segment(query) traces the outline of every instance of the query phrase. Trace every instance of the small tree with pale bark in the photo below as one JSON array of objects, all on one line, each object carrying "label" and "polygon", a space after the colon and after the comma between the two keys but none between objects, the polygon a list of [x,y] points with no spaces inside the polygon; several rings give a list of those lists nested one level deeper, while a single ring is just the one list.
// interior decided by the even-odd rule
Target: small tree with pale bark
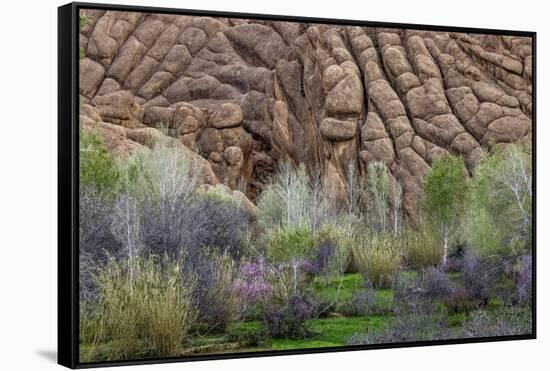
[{"label": "small tree with pale bark", "polygon": [[456,234],[460,229],[462,218],[466,211],[467,202],[469,191],[469,183],[464,171],[464,162],[462,158],[448,155],[433,161],[431,169],[426,175],[424,179],[424,190],[425,194],[421,204],[423,210],[427,219],[437,233],[443,244],[443,252],[441,266],[444,269],[446,265],[450,241],[454,238]]}]

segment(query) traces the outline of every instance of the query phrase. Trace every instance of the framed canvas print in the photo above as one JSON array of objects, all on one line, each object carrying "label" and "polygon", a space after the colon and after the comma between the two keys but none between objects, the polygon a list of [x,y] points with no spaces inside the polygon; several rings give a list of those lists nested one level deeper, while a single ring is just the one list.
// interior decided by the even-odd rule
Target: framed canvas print
[{"label": "framed canvas print", "polygon": [[535,338],[535,208],[536,34],[532,32],[467,28],[79,3],[59,7],[59,362],[70,368],[323,352]]}]

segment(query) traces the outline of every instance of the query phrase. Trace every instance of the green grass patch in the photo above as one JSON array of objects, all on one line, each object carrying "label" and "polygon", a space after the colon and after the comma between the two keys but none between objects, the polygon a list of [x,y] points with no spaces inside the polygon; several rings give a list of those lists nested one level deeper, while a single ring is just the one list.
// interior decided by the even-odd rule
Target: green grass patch
[{"label": "green grass patch", "polygon": [[[362,317],[333,317],[316,319],[310,321],[310,329],[315,335],[304,339],[269,339],[261,341],[258,345],[263,349],[285,350],[286,349],[300,349],[324,347],[341,346],[345,345],[348,338],[358,332],[378,330],[388,326],[392,317],[377,315]],[[257,321],[238,323],[231,324],[228,328],[228,336],[234,341],[249,341],[259,336],[262,332],[261,324]]]},{"label": "green grass patch", "polygon": [[[334,311],[338,312],[340,305],[350,300],[353,294],[359,292],[364,288],[363,284],[364,280],[361,274],[353,273],[355,274],[347,274],[341,279],[336,279],[328,284],[318,282],[314,282],[312,285],[316,298],[322,305],[328,303],[334,302]],[[377,312],[385,312],[390,310],[393,298],[392,291],[389,289],[376,289],[376,306]]]},{"label": "green grass patch", "polygon": [[377,330],[383,328],[388,325],[391,319],[386,316],[368,316],[364,317],[337,317],[316,319],[311,321],[311,331],[317,334],[310,338],[304,339],[274,339],[269,342],[270,347],[276,350],[312,348],[323,347],[342,346],[346,344],[346,340],[355,333],[365,331],[366,329],[373,330]]},{"label": "green grass patch", "polygon": [[363,277],[359,274],[346,274],[342,279],[338,278],[327,284],[322,282],[316,281],[313,282],[312,287],[319,301],[324,302],[335,300],[338,302],[342,302],[350,299],[354,292],[361,290],[363,287]]}]

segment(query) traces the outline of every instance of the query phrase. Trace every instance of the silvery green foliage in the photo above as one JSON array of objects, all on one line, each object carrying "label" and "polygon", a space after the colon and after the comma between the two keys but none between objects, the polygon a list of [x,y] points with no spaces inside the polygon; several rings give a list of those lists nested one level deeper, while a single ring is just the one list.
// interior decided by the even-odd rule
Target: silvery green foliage
[{"label": "silvery green foliage", "polygon": [[502,161],[500,161],[494,166],[493,171],[487,174],[491,181],[492,196],[499,199],[500,201],[509,203],[509,206],[502,206],[508,212],[512,214],[511,216],[517,224],[518,231],[527,234],[530,232],[531,219],[532,215],[531,211],[532,199],[532,174],[530,149],[526,149],[522,148],[517,145],[507,146],[502,153]]}]

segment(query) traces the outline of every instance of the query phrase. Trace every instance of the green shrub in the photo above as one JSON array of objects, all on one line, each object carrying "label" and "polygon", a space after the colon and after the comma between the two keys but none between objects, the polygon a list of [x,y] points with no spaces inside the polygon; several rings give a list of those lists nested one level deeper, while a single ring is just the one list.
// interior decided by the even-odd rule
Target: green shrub
[{"label": "green shrub", "polygon": [[239,206],[236,200],[229,193],[225,192],[220,188],[216,187],[199,187],[197,190],[196,197],[209,200],[215,203],[226,203],[231,205],[237,207]]},{"label": "green shrub", "polygon": [[115,188],[120,176],[119,170],[113,157],[104,146],[100,137],[95,131],[80,130],[79,154],[80,160],[80,187],[92,187],[100,191],[108,191]]},{"label": "green shrub", "polygon": [[282,262],[290,260],[292,258],[301,258],[311,256],[313,251],[314,243],[311,233],[306,227],[286,227],[270,231],[267,242],[266,251],[268,258],[276,262]]},{"label": "green shrub", "polygon": [[375,234],[368,239],[366,244],[360,245],[355,245],[352,249],[352,257],[355,267],[369,279],[376,288],[389,288],[401,269],[401,256],[400,251],[396,245],[395,240],[388,235],[384,234]]},{"label": "green shrub", "polygon": [[363,246],[367,245],[370,238],[370,233],[361,220],[351,217],[339,217],[333,224],[325,225],[318,229],[314,236],[315,244],[330,243],[338,246],[338,254],[345,256],[346,262],[345,272],[350,273],[356,273],[360,271],[355,261],[354,251],[360,250]]},{"label": "green shrub", "polygon": [[324,224],[314,233],[314,239],[316,244],[327,243],[337,244],[341,249],[348,250],[354,245],[361,242],[367,234],[363,221],[346,215],[333,218],[333,219],[331,224]]},{"label": "green shrub", "polygon": [[79,27],[81,28],[88,24],[88,18],[85,14],[81,14],[80,16],[79,14]]},{"label": "green shrub", "polygon": [[[81,314],[80,330],[81,342],[91,342],[94,346],[88,351],[93,353],[97,347],[105,343],[109,343],[105,355],[108,360],[119,360],[146,356],[163,357],[178,355],[189,329],[195,320],[195,314],[190,299],[192,283],[183,282],[179,265],[173,262],[151,257],[145,260],[139,258],[132,261],[117,262],[112,259],[96,276],[98,291],[98,297],[96,302],[86,304]],[[82,354],[82,359],[94,359],[92,354]]]},{"label": "green shrub", "polygon": [[419,269],[438,266],[441,262],[443,251],[441,243],[436,237],[436,236],[427,226],[420,226],[417,230],[406,230],[399,238],[400,244],[401,244],[407,266],[413,269]]},{"label": "green shrub", "polygon": [[473,177],[470,207],[462,237],[479,256],[486,257],[498,255],[523,254],[531,248],[532,244],[532,178],[531,149],[529,145],[512,144],[494,148],[490,155],[485,156],[477,167]]},{"label": "green shrub", "polygon": [[474,251],[481,256],[487,257],[493,255],[507,255],[511,253],[509,247],[504,241],[505,234],[502,227],[493,221],[485,208],[472,208],[469,213],[466,223],[465,232],[465,238]]}]

